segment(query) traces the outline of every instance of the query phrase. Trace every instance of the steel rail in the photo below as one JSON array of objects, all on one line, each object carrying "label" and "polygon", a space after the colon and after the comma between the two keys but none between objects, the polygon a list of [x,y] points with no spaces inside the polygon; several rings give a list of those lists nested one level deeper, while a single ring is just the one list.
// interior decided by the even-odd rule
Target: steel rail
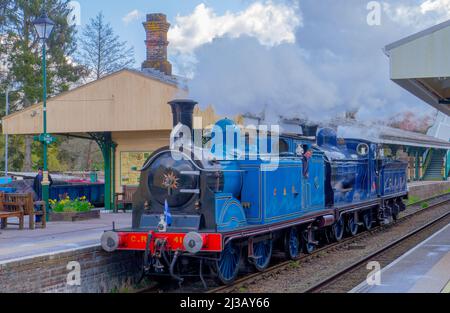
[{"label": "steel rail", "polygon": [[450,216],[450,212],[448,212],[428,223],[392,242],[378,250],[362,258],[361,260],[357,261],[344,269],[320,282],[312,287],[305,291],[305,293],[314,293],[330,285],[341,277],[364,265],[368,261],[375,258],[380,255],[389,250],[396,247],[404,242],[409,239],[419,234],[440,222],[449,216]]},{"label": "steel rail", "polygon": [[[231,285],[223,286],[208,291],[205,293],[223,293],[230,292],[247,283],[247,284],[260,277],[275,273],[281,270],[285,270],[289,266],[297,262],[304,261],[325,251],[328,251],[341,246],[344,246],[349,243],[356,241],[381,229],[384,226],[378,226],[369,231],[363,232],[355,236],[346,238],[344,240],[330,244],[319,249],[308,255],[305,255],[294,261],[289,260],[275,265],[262,272],[254,273],[241,278],[237,280]],[[434,208],[440,207],[450,202],[450,199],[444,199],[443,201],[430,205],[426,208],[417,211],[404,216],[395,223],[394,225],[405,221],[411,217]],[[444,195],[439,195],[428,198],[409,205],[408,207],[416,206],[438,198],[448,196],[449,194],[442,194]],[[436,223],[449,215],[450,211],[444,215],[434,222]],[[358,262],[361,264],[368,259],[374,256],[371,255]],[[429,225],[425,228],[431,227]],[[410,235],[408,238],[415,234]],[[381,253],[377,251],[379,255]],[[313,290],[311,288],[307,290]],[[407,238],[402,239],[406,240]]]}]

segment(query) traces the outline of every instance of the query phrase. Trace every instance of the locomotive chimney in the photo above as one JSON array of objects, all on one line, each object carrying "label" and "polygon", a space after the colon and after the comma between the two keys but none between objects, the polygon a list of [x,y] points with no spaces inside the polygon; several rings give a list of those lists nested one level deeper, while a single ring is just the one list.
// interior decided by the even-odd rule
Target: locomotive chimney
[{"label": "locomotive chimney", "polygon": [[147,58],[142,65],[142,69],[150,68],[155,69],[168,75],[172,75],[172,65],[167,59],[167,48],[169,43],[167,39],[167,36],[170,25],[167,21],[166,15],[162,14],[148,14],[146,18],[146,22],[143,23],[146,33]]},{"label": "locomotive chimney", "polygon": [[179,124],[189,127],[189,129],[193,130],[193,117],[194,109],[197,104],[197,102],[190,100],[184,99],[179,100],[174,100],[168,103],[172,107],[173,121],[173,127],[175,127]]}]

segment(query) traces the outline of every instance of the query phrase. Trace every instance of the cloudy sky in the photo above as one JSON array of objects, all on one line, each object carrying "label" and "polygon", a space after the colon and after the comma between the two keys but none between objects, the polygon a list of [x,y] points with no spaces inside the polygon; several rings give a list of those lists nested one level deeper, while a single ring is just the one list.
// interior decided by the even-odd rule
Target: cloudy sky
[{"label": "cloudy sky", "polygon": [[[229,0],[225,1],[163,0],[146,1],[142,0],[114,1],[100,0],[80,0],[82,25],[101,9],[121,37],[135,47],[138,68],[145,56],[143,21],[146,13],[161,12],[166,14],[172,26],[169,36],[170,44],[170,60],[174,65],[174,73],[191,78],[191,95],[204,106],[212,102],[222,114],[233,114],[244,111],[254,113],[265,111],[274,116],[289,112],[291,116],[307,116],[313,119],[324,119],[349,110],[359,110],[358,117],[362,120],[384,119],[409,110],[419,115],[433,114],[433,110],[389,80],[389,62],[381,49],[388,44],[450,18],[450,0],[403,0],[389,1],[343,0]],[[375,25],[368,25],[368,14],[375,12],[380,7],[380,15],[370,15]]]}]

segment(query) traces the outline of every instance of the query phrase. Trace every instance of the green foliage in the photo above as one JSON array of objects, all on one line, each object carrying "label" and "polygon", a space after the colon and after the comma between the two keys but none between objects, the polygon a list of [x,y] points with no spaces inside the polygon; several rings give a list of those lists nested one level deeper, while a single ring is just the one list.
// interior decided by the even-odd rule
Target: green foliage
[{"label": "green foliage", "polygon": [[428,202],[423,202],[425,203],[422,203],[421,207],[423,208],[421,209],[426,209],[430,206]]},{"label": "green foliage", "polygon": [[[63,172],[69,170],[68,162],[62,159],[60,150],[58,145],[53,144],[48,147],[48,165],[50,169],[54,172]],[[32,145],[32,149],[33,153],[32,156],[33,170],[36,171],[39,167],[43,167],[43,145],[39,142],[34,142]]]},{"label": "green foliage", "polygon": [[[50,18],[56,23],[51,36],[47,41],[47,89],[49,98],[68,89],[79,82],[80,78],[86,75],[86,71],[83,67],[72,62],[76,48],[76,27],[68,24],[68,16],[71,11],[68,0],[0,0],[0,38],[3,42],[0,46],[0,60],[6,61],[6,69],[0,73],[0,117],[4,117],[5,92],[8,85],[12,91],[9,93],[11,113],[26,107],[39,103],[43,99],[42,44],[38,39],[32,22],[39,17],[44,6]],[[11,169],[16,171],[27,170],[28,164],[33,163],[33,168],[36,168],[43,163],[41,159],[42,151],[41,143],[32,143],[32,149],[29,149],[31,143],[22,137],[13,136],[10,140],[9,156]],[[60,171],[68,168],[59,151],[60,141],[51,147],[49,153],[50,168],[54,171]],[[4,161],[4,151],[2,146],[1,157]]]},{"label": "green foliage", "polygon": [[38,39],[32,23],[40,15],[45,2],[45,8],[51,19],[56,23],[51,36],[47,41],[48,52],[47,65],[48,80],[47,85],[49,96],[59,93],[67,89],[68,85],[76,83],[84,73],[84,69],[80,65],[75,65],[70,61],[76,49],[76,30],[74,25],[69,25],[67,19],[70,13],[69,0],[36,0],[32,1],[22,0],[10,0],[4,18],[6,38],[5,43],[8,65],[8,73],[6,79],[13,89],[21,104],[27,106],[42,101],[43,80],[42,73],[42,45]]},{"label": "green foliage", "polygon": [[71,213],[88,212],[92,209],[94,208],[90,202],[86,201],[86,197],[78,198],[74,200],[72,200],[68,197],[65,198],[58,201],[56,200],[50,200],[50,204],[53,211],[53,212],[60,213]]},{"label": "green foliage", "polygon": [[408,201],[407,205],[410,206],[417,203],[421,201],[420,197],[412,195],[410,195]]}]

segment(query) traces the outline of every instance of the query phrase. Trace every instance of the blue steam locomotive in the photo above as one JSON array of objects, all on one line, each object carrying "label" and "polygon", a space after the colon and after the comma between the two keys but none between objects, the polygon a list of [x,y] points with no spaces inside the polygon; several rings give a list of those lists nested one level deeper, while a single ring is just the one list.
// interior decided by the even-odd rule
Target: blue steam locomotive
[{"label": "blue steam locomotive", "polygon": [[[388,223],[397,218],[399,213],[405,209],[403,201],[408,195],[405,163],[384,158],[380,148],[376,143],[351,138],[339,139],[332,129],[320,129],[314,142],[303,137],[286,135],[281,136],[276,164],[261,149],[261,141],[251,142],[251,138],[245,136],[245,152],[242,157],[234,144],[229,146],[226,136],[243,137],[239,129],[232,121],[225,119],[217,123],[209,136],[204,137],[205,148],[199,149],[193,144],[183,150],[167,147],[156,151],[147,161],[142,170],[139,189],[134,196],[133,211],[133,224],[131,228],[105,232],[101,239],[103,249],[109,252],[118,250],[143,251],[143,267],[146,274],[156,276],[167,275],[181,282],[185,275],[213,275],[223,284],[231,284],[236,278],[244,260],[258,271],[263,271],[268,267],[275,249],[284,251],[286,258],[295,260],[303,253],[311,253],[325,240],[341,241],[344,236],[353,236],[362,230],[370,230],[376,223]],[[191,132],[195,102],[187,100],[177,100],[170,103],[174,119],[174,128],[183,125]],[[222,132],[223,144],[216,138],[218,130]]]}]

